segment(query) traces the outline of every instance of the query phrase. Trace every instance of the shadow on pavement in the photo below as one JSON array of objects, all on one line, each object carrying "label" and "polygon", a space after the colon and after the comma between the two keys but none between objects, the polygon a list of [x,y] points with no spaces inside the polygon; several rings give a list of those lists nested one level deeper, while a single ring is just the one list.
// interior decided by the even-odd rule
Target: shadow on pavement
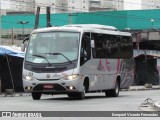
[{"label": "shadow on pavement", "polygon": [[[83,101],[81,100],[76,98],[62,97],[58,97],[54,98],[54,96],[51,98],[43,98],[40,100],[62,100],[69,101],[74,100],[78,100]],[[106,97],[105,95],[103,96],[86,96],[84,100],[95,99],[105,99],[105,98],[109,99],[113,98],[111,99],[116,99],[117,97]],[[126,97],[126,95],[125,95],[122,95],[118,96],[119,97],[117,98]]]}]

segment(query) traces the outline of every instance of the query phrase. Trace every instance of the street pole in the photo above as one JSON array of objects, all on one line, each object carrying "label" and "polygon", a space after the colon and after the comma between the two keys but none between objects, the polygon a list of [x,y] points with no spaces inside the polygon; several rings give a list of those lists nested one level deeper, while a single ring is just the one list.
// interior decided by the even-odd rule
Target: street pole
[{"label": "street pole", "polygon": [[72,24],[72,12],[70,12],[68,13],[69,19],[69,24]]},{"label": "street pole", "polygon": [[153,24],[155,20],[153,19],[150,20],[150,21],[152,24],[152,30],[154,28],[153,25]]},{"label": "street pole", "polygon": [[24,36],[24,24],[22,24],[23,28],[23,38]]},{"label": "street pole", "polygon": [[136,33],[136,49],[139,50],[139,45],[140,37],[140,33]]},{"label": "street pole", "polygon": [[22,24],[22,27],[23,31],[22,29],[23,34],[22,32],[23,37],[22,38],[24,37],[24,24],[30,23],[28,22],[30,21],[23,22],[25,21],[19,21],[16,23],[21,24]]},{"label": "street pole", "polygon": [[14,28],[12,28],[12,36],[11,45],[15,44],[14,43]]}]

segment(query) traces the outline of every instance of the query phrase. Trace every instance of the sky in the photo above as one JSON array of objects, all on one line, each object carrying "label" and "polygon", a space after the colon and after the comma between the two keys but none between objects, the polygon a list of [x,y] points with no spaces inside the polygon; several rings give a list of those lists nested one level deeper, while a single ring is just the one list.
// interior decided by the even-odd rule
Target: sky
[{"label": "sky", "polygon": [[141,9],[141,5],[139,4],[141,4],[141,0],[124,0],[125,5],[124,3],[124,9],[127,10],[137,10]]}]

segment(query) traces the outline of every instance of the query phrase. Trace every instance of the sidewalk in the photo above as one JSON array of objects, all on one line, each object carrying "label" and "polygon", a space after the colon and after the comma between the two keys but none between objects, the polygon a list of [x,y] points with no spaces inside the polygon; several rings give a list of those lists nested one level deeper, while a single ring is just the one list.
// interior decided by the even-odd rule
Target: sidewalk
[{"label": "sidewalk", "polygon": [[20,92],[16,92],[12,94],[8,95],[7,96],[5,92],[4,92],[0,94],[0,97],[14,97],[27,96],[31,96],[31,93]]},{"label": "sidewalk", "polygon": [[145,86],[143,85],[141,86],[130,86],[129,89],[121,89],[121,91],[136,91],[149,90],[156,90],[160,89],[160,85],[152,85],[152,88],[145,88]]},{"label": "sidewalk", "polygon": [[[152,88],[146,88],[144,84],[143,86],[130,86],[129,89],[123,89],[120,91],[137,91],[150,90],[160,90],[160,85],[152,85]],[[159,112],[160,110],[160,101],[156,101],[155,103],[154,101],[153,107],[155,110]]]}]

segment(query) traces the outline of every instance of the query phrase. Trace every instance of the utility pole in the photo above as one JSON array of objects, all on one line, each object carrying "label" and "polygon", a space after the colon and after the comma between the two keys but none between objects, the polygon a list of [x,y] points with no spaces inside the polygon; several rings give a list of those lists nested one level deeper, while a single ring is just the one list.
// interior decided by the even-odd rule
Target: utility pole
[{"label": "utility pole", "polygon": [[68,13],[69,19],[69,24],[72,24],[72,12],[70,12]]},{"label": "utility pole", "polygon": [[12,28],[12,32],[11,45],[15,44],[14,43],[14,28]]},{"label": "utility pole", "polygon": [[16,23],[21,24],[22,24],[23,30],[23,35],[22,40],[24,37],[24,24],[30,23],[28,22],[30,21],[23,22],[25,21],[19,21]]},{"label": "utility pole", "polygon": [[39,24],[39,17],[40,11],[40,7],[37,7],[36,16],[35,20],[35,24],[34,29],[37,29]]},{"label": "utility pole", "polygon": [[150,21],[152,24],[152,30],[154,28],[153,24],[154,24],[155,21],[156,20],[152,19]]},{"label": "utility pole", "polygon": [[137,33],[136,34],[136,49],[139,50],[139,43],[141,38],[141,34],[139,32]]},{"label": "utility pole", "polygon": [[69,17],[68,21],[70,25],[71,24],[75,21],[73,21],[73,17],[78,15],[78,13],[74,13],[70,12],[68,14],[68,19]]},{"label": "utility pole", "polygon": [[52,26],[50,20],[50,7],[46,7],[46,13],[47,17],[46,15],[47,19],[47,27],[51,27]]}]

